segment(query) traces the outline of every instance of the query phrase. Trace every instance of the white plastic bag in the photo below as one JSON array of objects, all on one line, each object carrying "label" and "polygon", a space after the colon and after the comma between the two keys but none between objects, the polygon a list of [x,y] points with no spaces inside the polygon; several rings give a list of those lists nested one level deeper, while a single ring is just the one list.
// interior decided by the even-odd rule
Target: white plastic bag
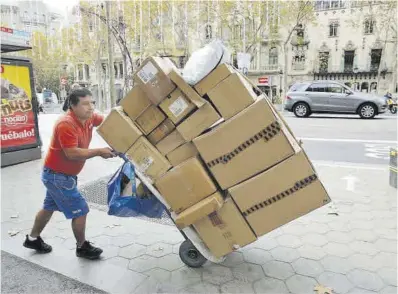
[{"label": "white plastic bag", "polygon": [[193,52],[193,53],[187,62],[183,70],[183,77],[186,82],[191,85],[195,85],[205,77],[220,64],[224,63],[229,62],[230,58],[229,53],[225,46],[223,45],[221,40],[214,40],[202,48]]}]

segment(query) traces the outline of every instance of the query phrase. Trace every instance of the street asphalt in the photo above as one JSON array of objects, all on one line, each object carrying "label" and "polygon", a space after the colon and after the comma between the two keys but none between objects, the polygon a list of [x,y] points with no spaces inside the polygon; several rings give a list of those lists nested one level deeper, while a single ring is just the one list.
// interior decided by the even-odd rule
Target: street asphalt
[{"label": "street asphalt", "polygon": [[70,293],[68,294],[75,293],[89,294],[98,293],[107,293],[103,291],[82,283],[50,270],[44,268],[36,264],[30,262],[11,254],[1,251],[1,265],[2,269],[1,282],[1,293],[7,294],[32,293]]}]

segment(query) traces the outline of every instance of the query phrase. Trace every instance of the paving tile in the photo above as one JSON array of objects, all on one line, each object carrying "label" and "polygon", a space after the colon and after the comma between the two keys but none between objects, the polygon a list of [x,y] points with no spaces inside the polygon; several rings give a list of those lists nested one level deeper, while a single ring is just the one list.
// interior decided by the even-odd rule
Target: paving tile
[{"label": "paving tile", "polygon": [[255,242],[251,244],[250,243],[250,247],[258,248],[266,250],[270,250],[277,247],[278,245],[277,241],[273,238],[270,238],[267,233],[267,235],[262,237]]},{"label": "paving tile", "polygon": [[330,228],[332,230],[343,232],[348,232],[352,229],[351,228],[348,223],[349,222],[340,221],[336,220],[327,224]]},{"label": "paving tile", "polygon": [[238,265],[244,262],[243,252],[233,252],[229,254],[228,254],[225,259],[221,264],[228,267],[233,267]]},{"label": "paving tile", "polygon": [[352,219],[356,219],[371,220],[375,217],[374,216],[371,212],[357,211],[353,211],[351,214]]},{"label": "paving tile", "polygon": [[119,256],[130,259],[140,256],[145,254],[146,248],[146,246],[144,246],[136,244],[133,244],[128,246],[121,248],[120,247]]},{"label": "paving tile", "polygon": [[309,233],[302,236],[302,239],[304,243],[316,246],[320,246],[320,247],[328,243],[328,240],[325,235],[316,233]]},{"label": "paving tile", "polygon": [[328,225],[321,223],[313,223],[308,226],[308,231],[311,232],[315,233],[324,234],[331,230],[329,229]]},{"label": "paving tile", "polygon": [[231,293],[235,294],[248,293],[253,293],[254,289],[253,291],[252,283],[245,283],[237,280],[233,280],[226,283],[221,286],[221,293],[225,293],[227,294]]},{"label": "paving tile", "polygon": [[299,294],[308,293],[313,293],[314,289],[314,288],[317,284],[316,280],[313,278],[300,275],[296,274],[288,279],[286,281],[287,288],[293,293]]},{"label": "paving tile", "polygon": [[353,288],[346,294],[376,294],[377,292],[367,290],[360,288]]},{"label": "paving tile", "polygon": [[323,285],[324,285],[333,289],[334,293],[345,293],[347,292],[355,286],[349,281],[345,275],[336,273],[328,272],[323,272],[318,278],[318,282]]},{"label": "paving tile", "polygon": [[106,259],[111,258],[118,256],[118,255],[120,248],[116,246],[111,245],[105,246],[104,246],[100,248],[104,250],[103,251],[102,256],[101,254],[102,259]]},{"label": "paving tile", "polygon": [[76,249],[76,240],[73,238],[69,238],[68,240],[67,238],[63,244],[64,247],[70,250],[75,249]]},{"label": "paving tile", "polygon": [[171,283],[174,287],[178,289],[182,289],[194,284],[201,282],[201,275],[199,271],[186,267],[184,267],[172,272],[171,277]]},{"label": "paving tile", "polygon": [[324,270],[320,262],[318,261],[313,260],[309,259],[301,258],[292,263],[293,268],[296,273],[306,276],[314,277],[315,278],[321,274]]},{"label": "paving tile", "polygon": [[397,294],[398,292],[398,288],[396,287],[390,286],[388,286],[384,288],[378,293],[385,294]]},{"label": "paving tile", "polygon": [[136,238],[135,236],[128,235],[124,235],[122,236],[112,237],[112,244],[116,246],[123,247],[125,247],[129,245],[134,244],[134,242]]},{"label": "paving tile", "polygon": [[356,269],[347,274],[348,279],[352,282],[352,284],[358,287],[363,288],[368,290],[377,291],[381,290],[384,286],[384,284],[380,277],[376,274],[371,272],[359,269]]},{"label": "paving tile", "polygon": [[297,248],[304,244],[303,243],[300,238],[297,236],[289,234],[284,234],[276,238],[277,241],[280,245],[291,248]]},{"label": "paving tile", "polygon": [[155,244],[148,246],[145,254],[148,255],[156,257],[160,257],[165,256],[171,253],[172,253],[172,245],[163,243],[155,243]]},{"label": "paving tile", "polygon": [[243,253],[243,257],[246,262],[248,262],[261,265],[267,262],[268,261],[273,259],[273,258],[269,252],[262,249],[255,248],[251,248],[253,249],[250,249],[242,251]]},{"label": "paving tile", "polygon": [[375,226],[374,221],[373,221],[355,220],[350,222],[350,225],[352,229],[359,229],[370,230],[374,228]]},{"label": "paving tile", "polygon": [[374,263],[372,256],[361,254],[354,254],[347,259],[348,263],[352,266],[352,268],[369,270],[370,271],[376,271],[378,267],[377,268],[377,264]]},{"label": "paving tile", "polygon": [[233,274],[236,279],[242,282],[253,282],[261,279],[265,276],[261,266],[253,264],[248,263],[244,263],[232,268],[232,270]]},{"label": "paving tile", "polygon": [[372,211],[372,207],[371,205],[361,204],[354,204],[353,209],[355,211],[363,211],[368,212]]},{"label": "paving tile", "polygon": [[102,235],[92,238],[91,240],[95,245],[99,246],[103,246],[114,245],[112,241],[112,237],[106,235]]},{"label": "paving tile", "polygon": [[184,266],[184,264],[181,260],[178,254],[170,254],[159,258],[158,257],[157,263],[159,268],[165,269],[166,270],[173,271],[178,269]]},{"label": "paving tile", "polygon": [[154,257],[146,255],[143,255],[136,258],[130,260],[128,267],[131,270],[138,272],[144,272],[154,268],[158,266],[158,259]]},{"label": "paving tile", "polygon": [[381,268],[383,269],[379,269],[377,273],[387,285],[396,286],[398,286],[397,283],[397,269],[389,268]]},{"label": "paving tile", "polygon": [[[277,294],[289,293],[289,291],[286,286],[284,282],[277,279],[266,277],[254,283],[254,285],[253,285],[255,293],[259,294],[268,293],[279,293]],[[251,293],[249,292],[240,292],[243,293]]]},{"label": "paving tile", "polygon": [[148,246],[151,245],[161,242],[164,238],[164,236],[160,234],[150,233],[152,234],[145,235],[141,235],[136,238],[135,243],[142,245]]},{"label": "paving tile", "polygon": [[379,239],[374,243],[377,248],[381,251],[395,253],[397,253],[397,241],[384,239]]},{"label": "paving tile", "polygon": [[379,251],[373,243],[362,241],[354,241],[350,243],[349,246],[354,252],[358,253],[365,254],[373,256],[377,254]]},{"label": "paving tile", "polygon": [[385,239],[393,240],[397,240],[397,231],[393,229],[383,228],[377,228],[376,232],[374,233],[381,237]]},{"label": "paving tile", "polygon": [[181,244],[175,244],[174,246],[173,244],[172,251],[173,253],[178,254],[179,254],[179,249]]},{"label": "paving tile", "polygon": [[374,257],[372,261],[374,265],[374,267],[378,269],[379,268],[386,267],[397,268],[397,254],[393,253],[381,252],[374,256]]},{"label": "paving tile", "polygon": [[342,257],[347,257],[353,254],[354,253],[353,250],[348,247],[348,245],[337,243],[331,242],[322,247],[323,248],[327,254]]},{"label": "paving tile", "polygon": [[292,267],[289,263],[273,260],[267,262],[262,266],[266,276],[283,280],[287,279],[295,273]]},{"label": "paving tile", "polygon": [[[353,241],[355,237],[350,233],[341,232],[337,231],[331,231],[326,234],[327,239],[332,242],[341,243],[349,243]],[[324,244],[320,245],[321,246]]]},{"label": "paving tile", "polygon": [[182,235],[178,230],[177,232],[173,232],[162,236],[161,241],[168,244],[173,245],[179,244],[183,242],[184,241],[184,237]]},{"label": "paving tile", "polygon": [[212,264],[211,265],[203,268],[202,277],[203,277],[203,281],[206,282],[217,285],[221,285],[233,280],[234,278],[231,269],[220,265]]},{"label": "paving tile", "polygon": [[297,259],[298,259],[300,255],[299,255],[297,250],[295,249],[283,247],[278,247],[271,250],[271,252],[272,256],[277,260],[287,262],[292,262]]},{"label": "paving tile", "polygon": [[332,272],[344,274],[348,273],[348,272],[354,268],[354,266],[345,258],[343,258],[335,256],[326,256],[320,261],[325,270]]},{"label": "paving tile", "polygon": [[381,227],[383,228],[396,229],[397,227],[397,217],[392,217],[394,218],[386,218],[374,221],[374,227],[377,228]]},{"label": "paving tile", "polygon": [[156,280],[161,282],[170,281],[171,277],[171,272],[163,269],[158,268],[154,268],[144,272],[144,274]]},{"label": "paving tile", "polygon": [[357,240],[362,241],[371,242],[375,241],[378,237],[377,236],[373,231],[369,230],[357,229],[355,229],[351,231],[351,233],[355,238]]},{"label": "paving tile", "polygon": [[106,260],[107,263],[118,266],[123,268],[127,268],[129,263],[129,260],[121,257],[115,256],[116,257],[112,257]]},{"label": "paving tile", "polygon": [[305,226],[301,224],[296,224],[292,223],[282,227],[282,231],[286,234],[290,234],[298,236],[300,236],[309,232],[308,226]]},{"label": "paving tile", "polygon": [[209,283],[203,283],[203,282],[198,284],[189,286],[189,287],[183,289],[178,293],[185,294],[199,294],[206,293],[210,294],[221,293],[219,288],[220,287]]},{"label": "paving tile", "polygon": [[[141,283],[138,287],[134,289],[133,293],[140,294],[147,294],[160,293],[164,294],[173,293],[177,293],[179,289],[170,282],[167,281],[165,282],[158,281],[155,277],[148,277],[146,280]],[[123,291],[119,293],[124,293]]]},{"label": "paving tile", "polygon": [[326,252],[324,251],[322,247],[315,246],[311,245],[303,245],[302,247],[298,248],[299,255],[302,257],[315,260],[319,260],[326,256]]}]

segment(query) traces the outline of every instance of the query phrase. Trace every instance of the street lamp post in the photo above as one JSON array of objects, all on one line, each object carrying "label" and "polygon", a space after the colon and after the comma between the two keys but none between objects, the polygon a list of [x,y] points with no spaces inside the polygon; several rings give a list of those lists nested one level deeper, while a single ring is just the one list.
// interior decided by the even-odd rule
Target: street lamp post
[{"label": "street lamp post", "polygon": [[282,82],[283,72],[281,69],[279,72],[280,83],[279,81],[279,96],[281,100],[282,104],[282,110],[281,110],[283,113],[284,109],[284,100],[282,96],[283,91],[282,88]]}]

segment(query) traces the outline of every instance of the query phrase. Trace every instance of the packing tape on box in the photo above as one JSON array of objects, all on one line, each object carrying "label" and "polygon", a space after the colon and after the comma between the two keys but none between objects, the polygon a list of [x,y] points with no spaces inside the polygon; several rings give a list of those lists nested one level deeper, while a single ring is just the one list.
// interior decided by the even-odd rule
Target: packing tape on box
[{"label": "packing tape on box", "polygon": [[318,178],[316,174],[313,174],[301,180],[296,182],[292,187],[266,200],[255,205],[254,205],[242,213],[245,217],[252,213],[253,213],[284,198],[291,195],[300,190],[304,188],[317,180]]},{"label": "packing tape on box", "polygon": [[270,140],[278,134],[282,130],[281,125],[279,121],[275,121],[261,131],[250,138],[240,145],[233,151],[217,158],[205,164],[210,168],[211,168],[218,164],[226,164],[241,152],[247,148],[251,145],[262,139],[266,141]]}]

